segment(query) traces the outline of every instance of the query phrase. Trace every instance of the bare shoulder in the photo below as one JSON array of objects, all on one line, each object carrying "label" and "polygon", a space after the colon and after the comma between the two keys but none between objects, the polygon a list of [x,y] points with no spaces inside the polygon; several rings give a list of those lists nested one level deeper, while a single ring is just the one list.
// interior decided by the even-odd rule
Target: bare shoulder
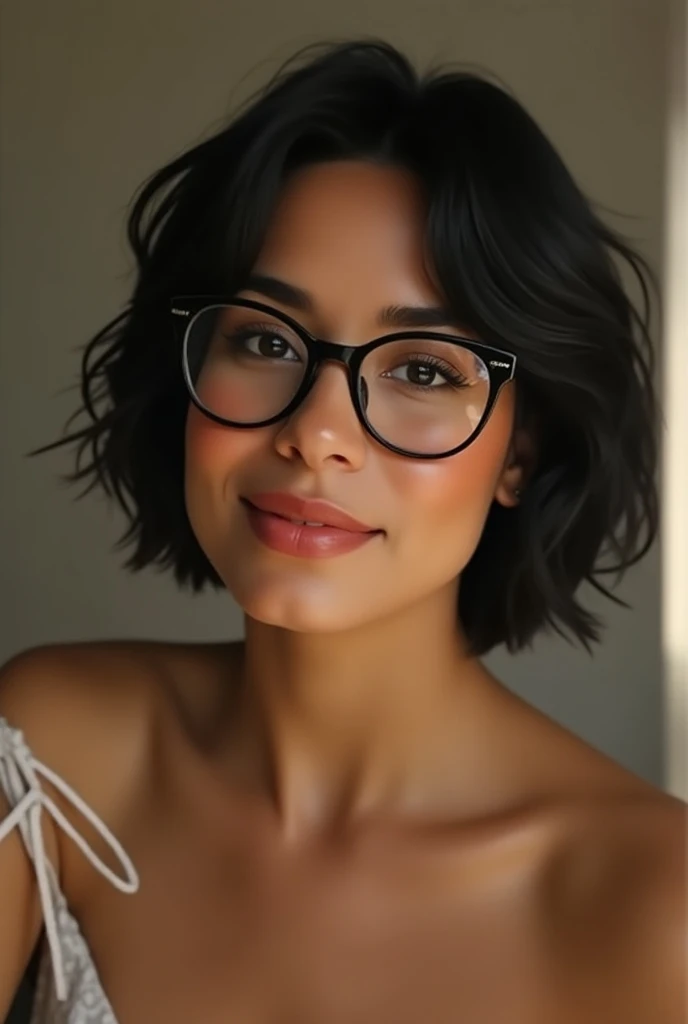
[{"label": "bare shoulder", "polygon": [[616,792],[600,792],[574,803],[562,812],[560,837],[551,864],[548,889],[549,910],[566,947],[565,953],[574,977],[592,977],[610,993],[610,1020],[621,1019],[629,1023],[651,1021],[657,1024],[684,1024],[688,975],[688,911],[687,864],[688,808],[679,800],[641,783]]},{"label": "bare shoulder", "polygon": [[628,951],[633,963],[637,964],[640,979],[645,966],[645,980],[651,985],[654,979],[663,981],[667,998],[681,999],[681,1004],[673,1004],[677,1020],[683,1020],[687,1008],[684,1001],[688,976],[688,904],[687,897],[688,807],[681,801],[659,791],[630,799],[627,806],[619,806],[609,823],[611,856],[610,867],[618,869],[620,877],[616,907],[624,915],[624,904],[629,907]]},{"label": "bare shoulder", "polygon": [[123,732],[144,734],[151,723],[151,716],[171,703],[191,700],[193,691],[200,690],[202,695],[213,686],[221,673],[220,668],[235,645],[179,643],[127,640],[48,645],[21,652],[0,668],[0,713],[14,726],[30,733],[44,749],[58,751],[66,739],[87,742],[92,735],[99,743],[109,735],[121,741]]},{"label": "bare shoulder", "polygon": [[219,651],[211,645],[171,644],[142,641],[109,641],[49,646],[28,650],[12,658],[0,671],[0,713],[14,729],[20,730],[33,755],[64,779],[104,820],[117,819],[117,809],[126,803],[149,772],[156,736],[194,690],[203,696],[203,682],[218,676]]},{"label": "bare shoulder", "polygon": [[519,728],[512,731],[527,785],[526,792],[535,793],[547,823],[541,876],[547,953],[561,952],[556,962],[566,964],[573,993],[588,978],[601,994],[595,1005],[612,995],[606,1020],[628,1024],[685,1024],[688,978],[688,809],[683,802],[661,790],[548,718],[528,708],[515,719]]},{"label": "bare shoulder", "polygon": [[126,739],[125,750],[129,750],[145,732],[153,706],[153,666],[146,645],[113,642],[54,645],[27,650],[13,657],[0,671],[0,712],[12,727],[21,730],[34,755],[50,765],[56,761],[62,767],[73,765],[77,774],[89,751],[119,751],[118,761],[123,757],[122,741]]}]

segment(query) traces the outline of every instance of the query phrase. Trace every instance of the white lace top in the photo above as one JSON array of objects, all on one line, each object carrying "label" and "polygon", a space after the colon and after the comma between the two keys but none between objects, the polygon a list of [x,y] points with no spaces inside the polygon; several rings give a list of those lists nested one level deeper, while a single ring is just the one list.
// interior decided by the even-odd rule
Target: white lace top
[{"label": "white lace top", "polygon": [[[97,870],[123,893],[135,893],[139,886],[139,880],[133,864],[120,844],[101,820],[75,792],[57,775],[35,758],[26,744],[22,733],[0,716],[0,788],[10,803],[10,814],[0,824],[0,842],[17,827],[35,871],[43,914],[45,935],[31,1020],[31,1024],[118,1024],[101,984],[87,944],[60,888],[56,873],[46,855],[41,825],[43,812],[49,814],[56,825],[73,840]],[[119,877],[102,861],[41,786],[41,777],[47,779],[65,798],[102,836],[121,865],[124,877]]]}]

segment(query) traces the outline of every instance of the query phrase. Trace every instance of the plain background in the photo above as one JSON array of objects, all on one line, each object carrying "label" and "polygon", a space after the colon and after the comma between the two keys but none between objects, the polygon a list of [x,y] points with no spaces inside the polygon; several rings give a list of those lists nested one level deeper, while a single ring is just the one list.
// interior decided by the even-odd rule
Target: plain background
[{"label": "plain background", "polygon": [[669,92],[667,108],[667,171],[666,178],[664,263],[663,400],[665,423],[662,468],[662,646],[664,657],[664,685],[665,787],[674,795],[688,803],[688,532],[685,525],[688,520],[688,366],[688,115],[688,0],[671,0],[668,61],[669,73]]},{"label": "plain background", "polygon": [[[120,307],[131,284],[131,263],[124,242],[124,217],[133,192],[152,171],[220,125],[237,102],[260,85],[298,46],[325,39],[377,34],[402,47],[419,63],[457,61],[493,72],[515,92],[556,144],[585,191],[658,267],[662,253],[667,11],[661,0],[349,0],[342,5],[322,0],[202,0],[118,0],[117,4],[76,0],[12,0],[2,5],[0,68],[1,193],[0,210],[0,660],[34,644],[111,637],[214,639],[241,635],[240,611],[225,594],[194,597],[177,591],[172,580],[153,572],[127,576],[113,547],[124,521],[97,496],[79,502],[57,480],[70,464],[66,452],[30,460],[24,453],[55,438],[75,404],[79,349]],[[592,606],[603,610],[609,627],[593,658],[555,637],[540,639],[532,652],[512,658],[498,651],[487,660],[510,686],[574,731],[650,781],[662,782],[662,664],[660,646],[660,563],[657,549],[625,581],[617,593],[633,605],[629,612],[591,597]]]}]

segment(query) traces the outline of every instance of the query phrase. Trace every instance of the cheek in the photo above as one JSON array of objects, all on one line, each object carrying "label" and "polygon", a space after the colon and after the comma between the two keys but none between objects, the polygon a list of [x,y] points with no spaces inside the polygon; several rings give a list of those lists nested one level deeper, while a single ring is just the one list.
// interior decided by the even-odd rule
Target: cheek
[{"label": "cheek", "polygon": [[[222,415],[226,409],[228,417],[238,421],[250,421],[255,415],[255,403],[243,383],[233,375],[208,372],[202,372],[196,384],[196,393],[202,404]],[[194,406],[194,411],[200,416],[199,410]]]},{"label": "cheek", "polygon": [[229,470],[243,459],[256,443],[251,431],[238,430],[215,423],[199,411],[195,406],[191,406],[187,418],[185,436],[185,461],[187,481],[199,479],[221,481]]},{"label": "cheek", "polygon": [[401,494],[410,519],[440,527],[445,523],[456,528],[457,518],[464,522],[485,513],[491,502],[496,484],[494,467],[487,461],[476,457],[470,450],[436,464],[422,464],[412,467],[395,482],[395,491]]},{"label": "cheek", "polygon": [[500,408],[496,408],[489,422],[475,442],[456,456],[434,462],[411,461],[395,463],[391,468],[394,490],[401,499],[409,521],[439,530],[445,527],[456,534],[457,524],[463,524],[467,535],[480,531],[492,502],[506,462],[512,425],[511,403],[507,402]]}]

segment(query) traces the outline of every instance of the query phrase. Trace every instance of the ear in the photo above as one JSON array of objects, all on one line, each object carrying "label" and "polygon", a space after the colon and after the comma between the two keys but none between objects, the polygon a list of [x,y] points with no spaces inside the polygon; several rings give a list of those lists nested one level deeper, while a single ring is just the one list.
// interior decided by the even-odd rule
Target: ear
[{"label": "ear", "polygon": [[494,499],[505,508],[513,508],[519,504],[521,495],[533,474],[535,469],[537,453],[533,430],[522,427],[515,429],[512,435],[504,466],[495,490]]}]

